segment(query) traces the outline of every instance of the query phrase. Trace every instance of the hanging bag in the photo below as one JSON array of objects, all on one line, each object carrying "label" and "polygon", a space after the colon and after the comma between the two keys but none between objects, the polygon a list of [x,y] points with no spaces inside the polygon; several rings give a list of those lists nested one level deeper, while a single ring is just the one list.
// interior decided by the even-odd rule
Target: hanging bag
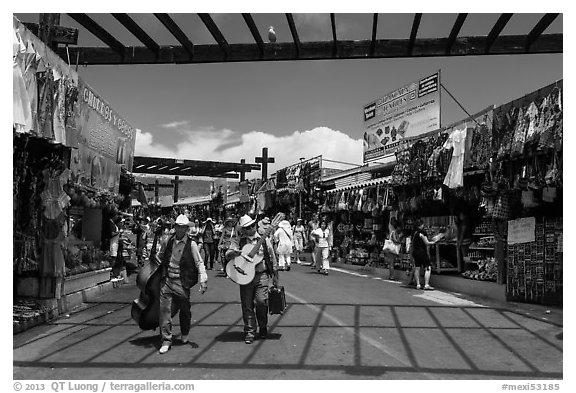
[{"label": "hanging bag", "polygon": [[347,200],[347,196],[348,192],[347,191],[343,191],[340,196],[340,199],[337,206],[337,210],[340,211],[344,211],[348,210]]}]

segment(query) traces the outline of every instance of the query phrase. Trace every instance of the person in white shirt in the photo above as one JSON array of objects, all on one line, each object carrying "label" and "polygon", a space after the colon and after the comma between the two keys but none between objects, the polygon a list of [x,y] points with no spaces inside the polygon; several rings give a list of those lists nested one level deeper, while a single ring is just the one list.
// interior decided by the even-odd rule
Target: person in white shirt
[{"label": "person in white shirt", "polygon": [[319,228],[315,229],[312,233],[315,239],[316,268],[318,272],[327,275],[330,268],[329,263],[330,246],[329,242],[330,232],[327,226],[326,221],[322,221]]},{"label": "person in white shirt", "polygon": [[278,256],[278,262],[280,270],[284,270],[289,271],[291,263],[291,256],[293,245],[293,233],[289,221],[283,219],[279,224],[277,229],[274,234],[274,239],[277,245],[276,249]]}]

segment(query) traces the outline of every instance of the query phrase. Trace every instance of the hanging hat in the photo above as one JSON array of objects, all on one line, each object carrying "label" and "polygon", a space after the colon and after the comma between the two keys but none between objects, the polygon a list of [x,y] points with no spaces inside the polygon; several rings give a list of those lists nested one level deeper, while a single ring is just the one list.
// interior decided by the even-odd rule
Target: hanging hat
[{"label": "hanging hat", "polygon": [[188,217],[182,214],[178,216],[175,222],[175,226],[176,225],[188,226],[190,223]]},{"label": "hanging hat", "polygon": [[241,217],[239,221],[239,225],[244,228],[248,227],[255,223],[255,219],[254,219],[248,215],[245,215]]}]

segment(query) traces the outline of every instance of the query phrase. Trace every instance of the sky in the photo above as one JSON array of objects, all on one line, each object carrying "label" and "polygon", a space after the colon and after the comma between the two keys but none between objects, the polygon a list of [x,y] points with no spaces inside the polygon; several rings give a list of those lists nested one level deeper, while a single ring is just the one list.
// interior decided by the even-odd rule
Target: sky
[{"label": "sky", "polygon": [[[470,113],[478,112],[493,104],[502,104],[563,78],[562,54],[548,55],[340,60],[229,63],[224,64],[78,66],[78,74],[137,130],[135,155],[235,162],[244,157],[250,164],[265,146],[276,161],[270,165],[269,173],[300,161],[299,157],[310,158],[321,154],[323,158],[362,165],[363,106],[395,89],[440,70],[442,83]],[[367,40],[371,38],[372,13],[336,13],[337,37],[344,40]],[[330,40],[331,32],[329,13],[295,13],[294,17],[301,41]],[[409,38],[414,13],[379,13],[377,38]],[[251,35],[239,13],[210,13],[229,43],[253,42]],[[424,13],[417,38],[448,37],[457,13],[434,14]],[[195,44],[215,44],[213,38],[195,13],[169,13]],[[293,41],[284,14],[253,13],[253,17],[265,41],[269,25],[274,25],[279,42]],[[500,15],[496,13],[471,13],[465,22],[459,36],[487,35]],[[179,44],[153,15],[134,12],[129,14],[161,45]],[[126,46],[143,45],[109,14],[87,13]],[[526,34],[536,25],[543,13],[514,15],[502,34]],[[441,117],[443,127],[467,116],[443,90],[441,100]],[[79,28],[79,46],[106,46],[66,14],[62,14],[60,25]],[[564,27],[561,14],[544,33],[561,33]],[[38,14],[15,13],[22,22],[38,22]],[[250,172],[247,177],[259,177],[259,172]]]}]

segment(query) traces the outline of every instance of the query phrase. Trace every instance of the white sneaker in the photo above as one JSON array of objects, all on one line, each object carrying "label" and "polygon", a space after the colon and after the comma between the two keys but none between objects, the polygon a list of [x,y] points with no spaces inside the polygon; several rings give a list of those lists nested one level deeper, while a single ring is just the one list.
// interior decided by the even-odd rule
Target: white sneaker
[{"label": "white sneaker", "polygon": [[421,289],[421,285],[417,285],[416,288],[416,289],[420,290]]},{"label": "white sneaker", "polygon": [[181,343],[186,344],[189,342],[188,335],[181,335],[180,339]]},{"label": "white sneaker", "polygon": [[166,344],[167,345],[162,345],[160,349],[159,350],[159,354],[164,354],[169,351],[170,347],[170,345]]}]

